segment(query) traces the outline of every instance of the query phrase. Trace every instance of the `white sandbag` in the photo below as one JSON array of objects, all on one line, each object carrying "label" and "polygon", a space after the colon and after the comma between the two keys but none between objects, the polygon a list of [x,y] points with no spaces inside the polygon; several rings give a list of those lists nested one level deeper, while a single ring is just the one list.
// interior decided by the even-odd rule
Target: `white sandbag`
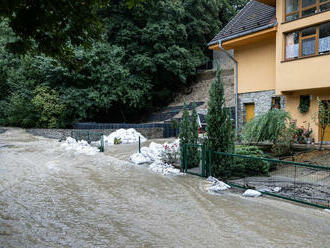
[{"label": "white sandbag", "polygon": [[248,197],[257,197],[261,196],[261,193],[258,191],[250,189],[246,190],[243,194],[243,196]]},{"label": "white sandbag", "polygon": [[120,140],[121,143],[124,144],[138,143],[139,139],[140,136],[140,142],[144,142],[147,140],[142,134],[131,128],[132,129],[119,129],[107,136],[104,136],[104,142],[107,143],[105,144],[114,145],[115,138],[116,139]]}]

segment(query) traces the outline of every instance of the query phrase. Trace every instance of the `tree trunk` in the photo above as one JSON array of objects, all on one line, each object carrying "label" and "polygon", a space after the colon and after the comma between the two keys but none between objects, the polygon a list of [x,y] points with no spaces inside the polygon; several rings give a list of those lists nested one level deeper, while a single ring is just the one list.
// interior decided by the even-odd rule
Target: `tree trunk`
[{"label": "tree trunk", "polygon": [[323,142],[325,134],[325,129],[326,131],[327,125],[325,128],[321,127],[321,140],[319,150],[322,150]]}]

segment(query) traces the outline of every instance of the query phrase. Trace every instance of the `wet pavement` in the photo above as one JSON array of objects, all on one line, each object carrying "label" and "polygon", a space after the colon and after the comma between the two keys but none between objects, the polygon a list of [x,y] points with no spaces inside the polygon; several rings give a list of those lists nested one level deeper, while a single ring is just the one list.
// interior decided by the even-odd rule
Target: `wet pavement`
[{"label": "wet pavement", "polygon": [[92,156],[65,151],[57,140],[35,137],[21,129],[9,129],[0,136],[0,247],[234,247],[328,247],[330,232],[330,212],[302,206],[265,197],[252,199],[228,192],[218,195],[210,194],[205,190],[206,180],[192,176],[165,176],[153,173],[141,166],[137,167],[120,159],[119,153],[126,154],[122,158],[126,160],[131,150],[136,153],[135,146],[121,149],[120,147]]}]

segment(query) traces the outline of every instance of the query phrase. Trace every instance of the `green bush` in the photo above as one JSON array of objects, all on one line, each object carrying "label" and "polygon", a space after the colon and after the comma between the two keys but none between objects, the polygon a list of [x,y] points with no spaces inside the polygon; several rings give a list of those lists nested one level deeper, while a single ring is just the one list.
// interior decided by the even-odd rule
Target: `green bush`
[{"label": "green bush", "polygon": [[283,110],[273,109],[262,115],[257,116],[246,124],[242,131],[243,141],[250,143],[255,142],[269,142],[273,143],[273,151],[276,155],[280,155],[289,153],[291,148],[291,144],[294,142],[294,138],[296,134],[296,129],[295,124],[291,122],[291,118],[289,114]]},{"label": "green bush", "polygon": [[9,97],[7,102],[2,101],[2,103],[0,106],[3,110],[1,114],[0,121],[0,125],[11,126],[18,126],[26,128],[35,127],[39,117],[37,112],[35,111],[34,107],[31,103],[31,99],[29,96],[16,93]]},{"label": "green bush", "polygon": [[[232,166],[232,176],[240,177],[249,176],[256,176],[269,175],[270,165],[269,163],[265,161],[248,158],[241,158],[235,157],[235,160],[233,165]],[[236,154],[241,155],[257,157],[265,157],[264,152],[259,149],[255,146],[237,146],[236,149]]]},{"label": "green bush", "polygon": [[61,104],[60,102],[58,93],[56,91],[44,86],[38,86],[34,91],[34,96],[31,102],[34,107],[35,111],[39,114],[39,118],[36,124],[38,128],[39,127],[52,128],[65,127],[61,122],[62,118],[61,119],[62,115],[65,111],[65,105]]}]

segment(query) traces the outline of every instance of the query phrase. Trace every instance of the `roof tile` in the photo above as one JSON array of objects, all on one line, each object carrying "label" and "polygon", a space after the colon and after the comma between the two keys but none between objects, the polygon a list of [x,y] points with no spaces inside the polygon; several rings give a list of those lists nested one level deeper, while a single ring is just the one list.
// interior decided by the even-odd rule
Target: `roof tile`
[{"label": "roof tile", "polygon": [[252,0],[245,5],[245,6],[227,25],[210,41],[208,45],[212,45],[216,43],[220,40],[227,38],[234,35],[238,35],[245,32],[252,30],[256,28],[261,28],[261,27],[276,23],[276,10],[274,7]]}]

